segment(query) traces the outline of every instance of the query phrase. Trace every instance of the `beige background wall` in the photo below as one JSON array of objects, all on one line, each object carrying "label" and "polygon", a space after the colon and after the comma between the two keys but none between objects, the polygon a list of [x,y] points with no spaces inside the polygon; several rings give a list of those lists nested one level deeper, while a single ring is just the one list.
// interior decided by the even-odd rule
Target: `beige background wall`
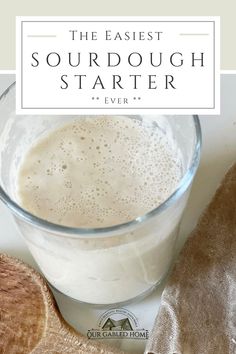
[{"label": "beige background wall", "polygon": [[26,16],[30,15],[41,16],[97,16],[101,15],[106,16],[110,15],[117,16],[221,16],[221,69],[236,69],[236,47],[235,43],[236,27],[235,15],[236,11],[236,5],[235,0],[228,0],[224,1],[220,0],[164,0],[160,1],[156,0],[118,0],[114,1],[100,0],[83,0],[6,0],[1,0],[0,17],[0,69],[15,69],[15,16]]}]

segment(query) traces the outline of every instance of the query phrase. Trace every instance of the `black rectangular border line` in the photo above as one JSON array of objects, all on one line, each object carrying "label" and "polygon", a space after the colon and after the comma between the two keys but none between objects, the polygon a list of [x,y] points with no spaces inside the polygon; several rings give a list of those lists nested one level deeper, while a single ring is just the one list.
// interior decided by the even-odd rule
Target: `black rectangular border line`
[{"label": "black rectangular border line", "polygon": [[31,23],[40,22],[57,22],[61,23],[68,22],[81,22],[85,23],[86,22],[91,23],[89,22],[96,23],[110,22],[111,23],[116,22],[120,23],[121,22],[128,22],[149,23],[159,23],[157,22],[165,23],[169,23],[188,22],[192,23],[193,22],[205,23],[210,22],[208,23],[215,22],[216,21],[202,20],[195,20],[191,21],[187,20],[175,20],[171,21],[167,20],[166,21],[162,20],[153,21],[155,20],[150,21],[126,20],[122,21],[120,20],[111,21],[107,20],[107,21],[102,20],[102,21],[97,20],[93,21],[85,20],[66,20],[68,21],[60,20],[37,20],[33,21],[29,20],[25,20],[21,22],[33,22]]},{"label": "black rectangular border line", "polygon": [[[202,109],[206,109],[211,110],[215,109],[215,50],[215,21],[202,21],[194,20],[192,21],[186,20],[180,21],[182,20],[166,21],[162,20],[158,21],[136,21],[138,20],[130,21],[129,20],[119,21],[89,21],[84,20],[78,21],[74,20],[68,21],[50,20],[43,20],[29,21],[21,21],[21,109],[39,109],[43,110],[47,109],[68,109],[66,110],[75,109],[79,109],[83,110],[92,109],[104,109],[102,110],[111,109],[109,110],[116,109],[120,110],[129,109],[151,109],[155,110],[162,109],[198,109],[198,110]],[[170,108],[164,107],[141,107],[143,108],[135,107],[110,107],[60,107],[62,108],[48,107],[50,108],[44,107],[41,108],[37,107],[23,107],[23,63],[22,65],[23,59],[23,38],[22,34],[23,30],[23,22],[32,23],[39,22],[43,23],[45,22],[49,23],[53,22],[64,23],[72,22],[79,23],[81,22],[86,23],[111,23],[116,22],[120,23],[125,22],[150,23],[160,23],[158,22],[165,23],[191,23],[195,22],[200,23],[213,23],[213,57],[214,55],[213,62],[213,107],[203,107],[199,108],[195,107],[168,107]]]},{"label": "black rectangular border line", "polygon": [[215,61],[215,21],[213,21],[213,51],[214,55],[213,64],[213,87],[214,85],[213,95],[214,109],[215,107],[216,102],[215,99],[215,90],[216,92],[215,81],[216,72]]},{"label": "black rectangular border line", "polygon": [[59,107],[61,108],[55,107],[26,107],[22,109],[37,109],[41,110],[48,109],[59,109],[57,110],[64,109],[78,109],[76,110],[84,109],[88,110],[97,109],[95,110],[104,109],[111,109],[109,110],[118,109],[139,109],[139,110],[144,109],[154,109],[152,110],[163,109],[167,110],[170,109],[174,109],[178,110],[183,109],[198,109],[196,110],[205,109],[212,109],[214,108],[204,107],[199,108],[195,107],[196,108],[191,107],[187,107],[183,108],[179,107],[168,107],[170,108],[162,107],[150,107],[128,107],[124,108],[112,107],[114,108],[108,107],[89,107],[91,108],[85,107],[69,107],[71,108],[65,107]]},{"label": "black rectangular border line", "polygon": [[21,104],[21,109],[23,109],[23,20],[21,23],[21,53],[20,57],[21,63],[20,62],[21,66],[20,64],[21,70],[20,76],[21,82],[21,91],[20,93],[21,97],[20,95],[21,100],[20,98]]}]

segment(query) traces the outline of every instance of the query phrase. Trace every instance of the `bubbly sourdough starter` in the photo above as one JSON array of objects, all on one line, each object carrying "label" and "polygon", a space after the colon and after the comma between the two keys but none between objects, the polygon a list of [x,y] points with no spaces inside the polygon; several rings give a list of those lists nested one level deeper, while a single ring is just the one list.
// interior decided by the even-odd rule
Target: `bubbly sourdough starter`
[{"label": "bubbly sourdough starter", "polygon": [[[21,205],[33,214],[55,223],[75,227],[105,227],[127,222],[155,208],[173,192],[182,176],[182,162],[171,139],[159,129],[153,126],[146,127],[140,120],[123,117],[112,117],[100,116],[79,118],[55,129],[39,139],[24,156],[18,172],[18,196]],[[92,238],[74,239],[58,237],[44,233],[41,237],[36,231],[35,240],[29,246],[40,266],[50,282],[61,291],[79,300],[95,303],[112,303],[126,300],[144,292],[158,282],[165,272],[171,257],[174,239],[175,222],[158,233],[155,225],[151,224],[128,233],[110,238]]]}]

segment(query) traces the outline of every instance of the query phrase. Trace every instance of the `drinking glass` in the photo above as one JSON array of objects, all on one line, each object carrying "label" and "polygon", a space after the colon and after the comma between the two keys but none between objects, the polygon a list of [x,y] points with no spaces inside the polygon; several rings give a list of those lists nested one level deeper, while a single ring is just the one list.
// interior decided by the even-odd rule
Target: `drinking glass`
[{"label": "drinking glass", "polygon": [[75,116],[15,115],[15,84],[12,84],[3,94],[0,98],[0,198],[10,210],[32,254],[49,283],[56,289],[72,298],[86,303],[100,305],[120,304],[149,293],[160,283],[167,273],[173,259],[176,239],[182,214],[187,202],[192,182],[198,166],[200,157],[201,135],[200,123],[197,116],[141,116],[127,116],[131,119],[135,118],[143,122],[149,120],[153,129],[161,129],[164,134],[171,134],[183,158],[183,165],[182,178],[174,191],[161,205],[129,222],[108,227],[98,228],[77,228],[58,225],[42,219],[22,208],[17,197],[17,172],[22,158],[35,141],[43,134],[70,120],[74,120]]}]

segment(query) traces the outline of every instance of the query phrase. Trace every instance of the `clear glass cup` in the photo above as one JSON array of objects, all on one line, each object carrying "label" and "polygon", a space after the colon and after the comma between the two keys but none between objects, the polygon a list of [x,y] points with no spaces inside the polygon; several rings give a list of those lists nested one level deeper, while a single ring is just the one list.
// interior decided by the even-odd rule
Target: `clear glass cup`
[{"label": "clear glass cup", "polygon": [[75,228],[57,225],[39,218],[24,210],[18,203],[16,193],[16,177],[19,164],[24,153],[40,135],[75,117],[55,116],[15,116],[15,85],[13,84],[5,91],[0,100],[0,197],[13,214],[16,222],[32,254],[49,283],[56,289],[74,299],[87,303],[99,305],[117,304],[128,301],[148,293],[158,285],[167,273],[172,261],[180,220],[187,201],[192,181],[196,172],[200,160],[201,131],[198,116],[163,116],[158,118],[154,116],[148,116],[156,123],[156,128],[165,131],[167,124],[183,156],[184,166],[183,176],[177,188],[166,201],[153,210],[127,223],[104,228]]}]

